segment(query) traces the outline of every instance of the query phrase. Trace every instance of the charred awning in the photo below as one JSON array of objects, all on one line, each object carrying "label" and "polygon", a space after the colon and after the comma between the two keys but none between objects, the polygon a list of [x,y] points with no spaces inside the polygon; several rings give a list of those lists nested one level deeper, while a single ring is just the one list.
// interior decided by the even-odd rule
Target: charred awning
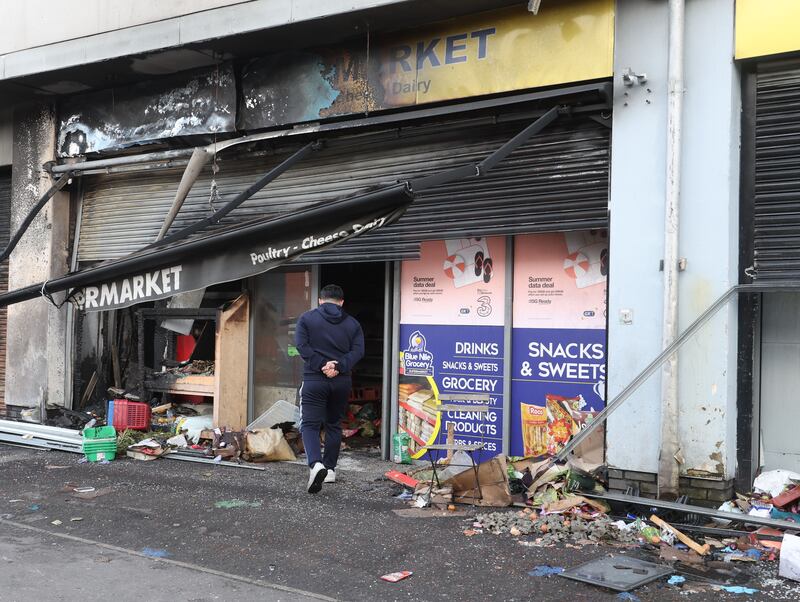
[{"label": "charred awning", "polygon": [[324,202],[280,217],[260,218],[208,233],[197,230],[216,224],[223,215],[237,207],[256,186],[265,185],[280,173],[268,173],[218,212],[194,226],[184,229],[133,254],[51,280],[0,295],[0,307],[28,300],[40,295],[52,300],[53,293],[66,292],[66,298],[85,311],[117,309],[256,275],[278,267],[308,252],[321,251],[344,241],[376,230],[397,220],[414,200],[415,193],[449,182],[483,177],[513,151],[558,118],[559,114],[569,112],[569,108],[553,107],[482,161],[461,166],[435,174],[397,183],[330,202]]}]

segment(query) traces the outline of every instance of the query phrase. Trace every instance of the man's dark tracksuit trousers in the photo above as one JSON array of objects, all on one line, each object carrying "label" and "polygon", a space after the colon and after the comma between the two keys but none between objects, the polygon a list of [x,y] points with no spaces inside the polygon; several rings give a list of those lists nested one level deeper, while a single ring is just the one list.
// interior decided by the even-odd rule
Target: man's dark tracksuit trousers
[{"label": "man's dark tracksuit trousers", "polygon": [[[301,391],[301,432],[309,466],[321,461],[327,469],[335,469],[339,454],[342,436],[341,421],[346,412],[351,386],[351,370],[364,355],[364,337],[360,324],[334,303],[325,302],[315,309],[304,313],[298,320],[296,330],[296,346],[304,361],[303,383]],[[335,362],[338,375],[332,379],[325,376],[321,369],[330,361]],[[325,454],[321,458],[320,431],[324,427],[325,432]]]},{"label": "man's dark tracksuit trousers", "polygon": [[[352,384],[351,376],[347,374],[324,380],[304,380],[301,391],[301,413],[302,425],[301,432],[309,466],[313,466],[317,462],[322,462],[326,468],[331,469],[336,467],[340,450],[342,435],[341,422],[346,412]],[[320,431],[324,427],[325,436],[324,457],[321,452]]]}]

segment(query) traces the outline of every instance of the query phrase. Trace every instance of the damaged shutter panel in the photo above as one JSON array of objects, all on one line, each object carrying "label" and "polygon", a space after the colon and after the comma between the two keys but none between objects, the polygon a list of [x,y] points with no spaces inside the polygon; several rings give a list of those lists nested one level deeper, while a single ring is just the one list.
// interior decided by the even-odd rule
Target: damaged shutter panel
[{"label": "damaged shutter panel", "polygon": [[[417,257],[421,240],[605,227],[607,223],[609,153],[609,129],[588,119],[576,118],[552,126],[510,155],[488,177],[446,185],[421,193],[410,209],[395,225],[319,253],[310,253],[299,259],[303,262],[377,261]],[[268,215],[278,215],[396,181],[430,173],[483,159],[531,122],[530,117],[498,124],[483,118],[347,136],[331,141],[326,148],[310,156],[263,189],[227,217],[221,227],[236,221]],[[178,186],[182,170],[167,170],[153,173],[86,177],[79,249],[80,261],[96,261],[121,257],[155,240]],[[216,180],[221,197],[216,208],[252,183],[286,156],[221,156]],[[209,204],[211,177],[209,169],[196,182],[173,226],[172,232],[208,215],[212,210]]]},{"label": "damaged shutter panel", "polygon": [[754,275],[757,280],[794,279],[800,278],[800,64],[793,67],[757,73],[756,104],[754,228]]}]

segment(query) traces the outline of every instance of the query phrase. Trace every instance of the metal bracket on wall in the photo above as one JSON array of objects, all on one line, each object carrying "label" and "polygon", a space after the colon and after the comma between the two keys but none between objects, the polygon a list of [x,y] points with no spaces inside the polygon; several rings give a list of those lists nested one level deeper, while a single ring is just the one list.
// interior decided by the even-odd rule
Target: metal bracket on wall
[{"label": "metal bracket on wall", "polygon": [[[688,260],[685,258],[680,258],[677,263],[678,271],[686,271],[688,264]],[[664,271],[664,261],[663,259],[659,261],[659,271],[662,272]]]},{"label": "metal bracket on wall", "polygon": [[622,77],[623,84],[627,87],[631,87],[635,85],[644,85],[648,81],[646,73],[635,73],[631,68],[627,68],[623,70]]}]

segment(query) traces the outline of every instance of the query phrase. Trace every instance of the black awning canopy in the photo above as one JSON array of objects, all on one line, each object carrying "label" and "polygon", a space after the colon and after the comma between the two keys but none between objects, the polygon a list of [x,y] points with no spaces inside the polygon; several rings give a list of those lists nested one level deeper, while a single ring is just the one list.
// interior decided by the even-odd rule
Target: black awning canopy
[{"label": "black awning canopy", "polygon": [[[458,167],[435,174],[394,184],[334,201],[321,203],[287,215],[253,220],[221,230],[185,239],[200,229],[217,223],[222,216],[240,205],[249,193],[273,180],[283,170],[269,172],[214,215],[161,241],[125,257],[41,283],[0,295],[0,307],[24,301],[43,295],[50,299],[53,293],[72,290],[66,297],[86,311],[117,309],[260,274],[286,263],[307,252],[323,250],[346,240],[373,231],[397,220],[414,200],[415,193],[450,182],[483,176],[512,152],[568,110],[563,108],[553,107],[482,161]],[[308,152],[310,144],[296,154]]]}]

